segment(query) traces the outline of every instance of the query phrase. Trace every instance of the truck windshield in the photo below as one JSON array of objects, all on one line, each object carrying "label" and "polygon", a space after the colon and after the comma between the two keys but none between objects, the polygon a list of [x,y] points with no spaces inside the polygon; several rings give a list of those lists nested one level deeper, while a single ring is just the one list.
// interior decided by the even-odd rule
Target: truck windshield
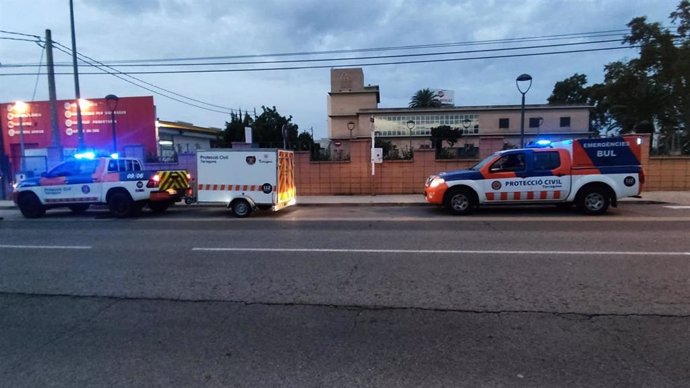
[{"label": "truck windshield", "polygon": [[478,171],[492,160],[494,159],[494,157],[498,154],[494,153],[471,167],[469,169],[474,171]]}]

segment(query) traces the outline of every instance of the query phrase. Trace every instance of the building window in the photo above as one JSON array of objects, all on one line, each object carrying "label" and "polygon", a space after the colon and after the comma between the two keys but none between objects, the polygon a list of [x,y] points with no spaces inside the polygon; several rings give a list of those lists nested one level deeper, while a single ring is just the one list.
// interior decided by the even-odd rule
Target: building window
[{"label": "building window", "polygon": [[509,127],[509,119],[507,118],[500,118],[499,121],[499,128],[502,129],[508,129]]},{"label": "building window", "polygon": [[529,118],[529,128],[536,128],[540,127],[540,122],[544,119],[537,117],[533,117],[535,118]]},{"label": "building window", "polygon": [[560,127],[562,128],[571,126],[571,118],[568,116],[564,117],[560,117]]}]

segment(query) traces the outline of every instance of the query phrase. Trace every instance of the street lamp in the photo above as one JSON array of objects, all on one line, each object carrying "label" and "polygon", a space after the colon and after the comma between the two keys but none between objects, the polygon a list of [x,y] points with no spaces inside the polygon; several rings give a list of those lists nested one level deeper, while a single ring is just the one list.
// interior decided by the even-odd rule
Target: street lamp
[{"label": "street lamp", "polygon": [[116,130],[115,115],[114,113],[117,107],[119,99],[116,95],[110,94],[105,97],[107,105],[111,112],[112,135],[113,151],[115,153],[117,153],[117,143]]},{"label": "street lamp", "polygon": [[25,147],[24,136],[23,117],[27,110],[28,106],[25,102],[21,101],[15,101],[14,107],[15,113],[19,119],[19,123],[20,131],[19,135],[20,143],[20,159],[21,171],[25,172],[26,167],[25,160]]},{"label": "street lamp", "polygon": [[347,127],[350,132],[350,142],[352,139],[352,133],[355,127],[355,123],[351,121],[347,123]]},{"label": "street lamp", "polygon": [[408,120],[406,123],[406,125],[409,131],[409,149],[411,153],[412,151],[412,131],[416,124],[414,120]]},{"label": "street lamp", "polygon": [[[531,87],[532,83],[532,78],[529,74],[523,73],[516,78],[516,84],[517,88],[522,95],[521,112],[520,142],[522,149],[524,146],[524,122],[525,100],[525,95]],[[525,85],[527,85],[523,92]]]}]

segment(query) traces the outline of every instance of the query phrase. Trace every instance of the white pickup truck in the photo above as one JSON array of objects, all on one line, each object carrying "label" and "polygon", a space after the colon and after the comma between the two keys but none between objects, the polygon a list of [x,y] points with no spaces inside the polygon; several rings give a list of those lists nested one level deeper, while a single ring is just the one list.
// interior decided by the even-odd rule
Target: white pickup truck
[{"label": "white pickup truck", "polygon": [[77,155],[77,157],[63,162],[39,177],[26,179],[17,184],[13,192],[13,198],[23,215],[28,218],[37,218],[43,216],[48,208],[67,207],[76,213],[84,212],[93,204],[107,205],[113,216],[120,218],[136,215],[147,205],[154,213],[164,212],[172,203],[180,200],[191,192],[189,184],[190,176],[185,170],[168,171],[144,170],[143,165],[138,159],[86,156]]}]

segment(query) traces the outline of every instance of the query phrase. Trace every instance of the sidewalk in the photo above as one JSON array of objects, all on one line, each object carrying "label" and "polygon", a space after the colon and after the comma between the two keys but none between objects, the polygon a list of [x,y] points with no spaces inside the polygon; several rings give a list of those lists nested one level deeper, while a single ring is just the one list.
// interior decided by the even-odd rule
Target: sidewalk
[{"label": "sidewalk", "polygon": [[[424,205],[426,202],[422,194],[404,194],[402,195],[348,195],[326,196],[298,196],[297,201],[298,205],[322,206],[343,205]],[[641,198],[624,198],[619,202],[628,203],[665,203],[679,205],[690,206],[690,191],[658,191],[654,192],[643,192]],[[0,209],[12,209],[16,207],[13,202],[8,200],[0,200]]]}]

